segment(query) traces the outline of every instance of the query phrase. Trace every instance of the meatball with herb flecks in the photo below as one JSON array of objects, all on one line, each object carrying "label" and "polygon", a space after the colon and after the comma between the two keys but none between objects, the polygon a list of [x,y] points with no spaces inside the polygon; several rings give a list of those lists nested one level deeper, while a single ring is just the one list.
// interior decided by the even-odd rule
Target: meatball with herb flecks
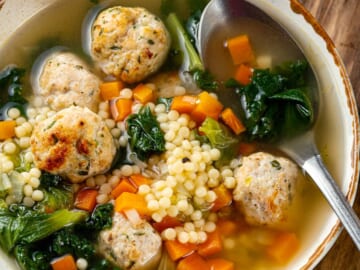
[{"label": "meatball with herb flecks", "polygon": [[295,195],[297,187],[297,180],[300,174],[297,166],[291,161],[283,157],[278,157],[268,153],[263,152],[259,152],[250,155],[242,159],[242,166],[236,171],[235,176],[237,183],[236,187],[233,192],[234,198],[248,223],[254,225],[264,225],[274,227],[285,225],[289,219],[290,210],[295,200]]},{"label": "meatball with herb flecks", "polygon": [[94,61],[105,74],[113,76],[127,83],[134,83],[142,80],[159,69],[165,60],[170,46],[170,40],[169,35],[164,25],[160,19],[143,8],[135,7],[129,7],[115,6],[103,10],[96,18],[92,26],[91,51],[91,55]]},{"label": "meatball with herb flecks", "polygon": [[45,60],[44,64],[39,72],[40,74],[34,78],[33,83],[32,83],[36,93],[43,98],[46,104],[52,109],[56,111],[69,107],[73,105],[77,106],[86,107],[95,112],[98,108],[98,105],[100,101],[100,92],[99,87],[101,80],[94,74],[90,70],[85,62],[73,53],[65,51],[55,51],[56,52],[51,53]]},{"label": "meatball with herb flecks", "polygon": [[73,106],[59,111],[54,115],[40,122],[35,127],[31,139],[31,148],[36,166],[40,169],[54,174],[58,174],[67,178],[74,183],[81,182],[91,176],[98,174],[103,173],[109,169],[112,163],[116,150],[112,136],[106,125],[98,115],[86,108]]}]

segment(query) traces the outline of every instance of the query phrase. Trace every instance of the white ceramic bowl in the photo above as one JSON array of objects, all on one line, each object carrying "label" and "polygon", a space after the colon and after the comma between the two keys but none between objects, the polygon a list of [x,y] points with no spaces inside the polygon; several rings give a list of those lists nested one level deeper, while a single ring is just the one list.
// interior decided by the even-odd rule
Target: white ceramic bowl
[{"label": "white ceramic bowl", "polygon": [[[322,28],[309,13],[295,0],[247,0],[257,6],[283,26],[292,36],[318,75],[321,99],[320,113],[316,127],[317,143],[329,170],[350,202],[354,201],[357,189],[359,173],[358,154],[359,141],[358,130],[359,126],[357,107],[351,86],[342,62],[331,40]],[[89,8],[91,4],[89,0],[66,1],[62,0],[8,0],[0,13],[0,68],[12,62],[20,54],[22,58],[14,63],[22,66],[37,51],[33,43],[43,37],[42,31],[36,31],[41,23],[50,37],[61,31],[69,31],[69,40],[78,38],[80,34],[80,29],[67,29],[66,19],[75,16],[82,20],[86,12],[81,3],[88,2]],[[337,218],[325,201],[318,203],[312,210],[311,221],[301,237],[302,243],[300,250],[290,263],[282,269],[311,269],[319,262],[332,246],[339,234],[341,227]],[[0,252],[0,269],[18,269],[13,261],[4,254]],[[148,6],[150,1],[132,0],[117,1],[126,4]],[[57,5],[57,16],[47,12],[52,5]]]}]

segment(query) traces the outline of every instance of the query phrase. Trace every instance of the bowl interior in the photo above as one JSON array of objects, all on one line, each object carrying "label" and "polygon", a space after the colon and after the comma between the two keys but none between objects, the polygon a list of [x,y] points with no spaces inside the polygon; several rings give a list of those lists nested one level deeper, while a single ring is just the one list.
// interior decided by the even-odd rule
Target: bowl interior
[{"label": "bowl interior", "polygon": [[[331,174],[351,201],[355,198],[355,191],[358,179],[357,146],[357,112],[354,106],[354,98],[342,65],[338,63],[338,56],[329,51],[329,44],[305,18],[302,14],[295,13],[291,8],[290,1],[284,0],[273,3],[263,0],[247,0],[259,7],[281,24],[292,36],[316,72],[320,90],[321,99],[319,115],[316,127],[316,137],[318,147]],[[11,63],[30,69],[33,61],[40,52],[55,45],[61,45],[73,48],[83,55],[81,47],[74,44],[81,44],[81,30],[82,22],[88,11],[94,5],[88,0],[66,1],[55,0],[47,8],[32,15],[5,40],[0,45],[0,69]],[[316,195],[318,199],[307,206],[304,210],[308,212],[300,236],[302,244],[300,250],[291,262],[282,269],[292,269],[311,268],[322,258],[335,240],[338,233],[337,218],[328,205],[321,196]],[[141,5],[158,14],[161,0],[119,0],[114,2],[132,6]],[[2,269],[17,269],[15,263],[0,251],[0,265]],[[10,23],[1,27],[10,29],[14,26]],[[2,14],[6,16],[19,16],[14,13]]]}]

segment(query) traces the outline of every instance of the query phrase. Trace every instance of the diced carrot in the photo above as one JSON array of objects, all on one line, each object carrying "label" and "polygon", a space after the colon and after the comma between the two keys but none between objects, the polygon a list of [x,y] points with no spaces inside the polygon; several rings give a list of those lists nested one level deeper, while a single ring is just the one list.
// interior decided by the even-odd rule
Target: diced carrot
[{"label": "diced carrot", "polygon": [[253,70],[250,66],[243,64],[242,64],[236,68],[235,74],[234,78],[241,84],[244,85],[248,85],[251,81]]},{"label": "diced carrot", "polygon": [[273,243],[266,249],[266,253],[272,258],[276,261],[280,263],[284,263],[288,261],[295,253],[298,250],[299,246],[299,241],[295,233],[287,232],[279,232]]},{"label": "diced carrot", "polygon": [[222,240],[218,229],[216,229],[216,230],[212,232],[207,234],[207,240],[203,243],[198,245],[198,249],[197,250],[200,255],[204,257],[207,257],[215,254],[221,252],[223,247],[222,244]]},{"label": "diced carrot", "polygon": [[136,193],[137,191],[137,187],[136,187],[126,178],[122,178],[117,186],[112,190],[110,194],[113,199],[116,199],[121,193],[125,192]]},{"label": "diced carrot", "polygon": [[110,109],[112,116],[115,121],[123,121],[132,111],[132,107],[133,101],[129,99],[120,98],[110,99]]},{"label": "diced carrot", "polygon": [[53,270],[76,270],[77,268],[75,261],[72,255],[68,254],[65,255],[60,257],[59,257],[51,261],[51,263],[50,263]]},{"label": "diced carrot", "polygon": [[197,96],[191,95],[183,95],[181,96],[175,96],[172,101],[171,105],[171,109],[174,110],[179,111],[177,112],[182,113],[191,114],[191,113],[194,109],[196,105],[197,100],[198,100]]},{"label": "diced carrot", "polygon": [[180,261],[177,267],[177,270],[211,270],[210,266],[201,256],[196,253],[194,253],[186,257]]},{"label": "diced carrot", "polygon": [[0,140],[5,140],[11,138],[15,136],[15,132],[16,122],[15,120],[6,120],[4,121],[0,121]]},{"label": "diced carrot", "polygon": [[195,252],[196,248],[196,246],[195,244],[187,243],[184,244],[179,242],[176,240],[166,240],[164,244],[165,244],[166,249],[170,257],[173,261],[177,261],[179,259],[189,255]]},{"label": "diced carrot", "polygon": [[235,267],[234,263],[228,260],[220,258],[215,258],[207,260],[207,262],[212,270],[234,270],[235,268]]},{"label": "diced carrot", "polygon": [[221,185],[213,189],[217,197],[214,202],[214,204],[211,209],[212,211],[216,211],[222,208],[231,204],[232,200],[232,196],[231,192],[223,185]]},{"label": "diced carrot", "polygon": [[221,118],[226,125],[230,127],[235,134],[238,135],[244,131],[247,130],[241,121],[235,114],[231,108],[227,108],[221,112]]},{"label": "diced carrot", "polygon": [[191,118],[199,124],[204,121],[206,117],[210,117],[216,120],[217,120],[223,108],[223,105],[215,98],[207,92],[203,90],[198,96],[198,100],[195,107],[192,112],[191,114]]},{"label": "diced carrot", "polygon": [[117,97],[120,95],[120,91],[124,88],[124,86],[123,82],[119,81],[113,81],[109,82],[105,82],[101,84],[100,85],[100,94],[103,100],[107,101]]},{"label": "diced carrot", "polygon": [[96,198],[98,194],[98,190],[86,188],[81,190],[77,193],[75,200],[74,205],[76,208],[84,210],[89,212],[93,211],[94,208],[96,204]]},{"label": "diced carrot", "polygon": [[139,214],[143,216],[147,216],[151,215],[151,213],[147,207],[147,204],[143,196],[136,194],[128,192],[123,192],[116,198],[115,203],[115,211],[120,212],[124,212],[122,211],[133,209],[137,210]]},{"label": "diced carrot", "polygon": [[255,152],[257,149],[257,148],[256,144],[252,143],[240,142],[239,147],[239,154],[244,155],[246,156],[251,154]]},{"label": "diced carrot", "polygon": [[152,224],[155,229],[160,233],[166,229],[169,228],[173,228],[177,226],[181,226],[183,224],[179,219],[175,217],[171,217],[167,215],[161,220],[163,221],[157,222]]},{"label": "diced carrot", "polygon": [[219,219],[216,224],[219,231],[222,236],[228,236],[232,235],[237,232],[237,224],[235,221],[227,219]]},{"label": "diced carrot", "polygon": [[238,65],[246,63],[252,63],[255,59],[254,53],[248,37],[247,35],[241,35],[234,37],[227,40],[227,46],[229,50],[232,60],[235,65]]},{"label": "diced carrot", "polygon": [[153,89],[144,84],[138,84],[133,90],[133,98],[137,100],[143,104],[145,104],[149,102],[154,100],[154,94]]},{"label": "diced carrot", "polygon": [[140,187],[142,185],[150,185],[151,183],[151,179],[150,179],[146,177],[141,174],[134,174],[130,176],[130,179],[132,182],[136,187]]}]

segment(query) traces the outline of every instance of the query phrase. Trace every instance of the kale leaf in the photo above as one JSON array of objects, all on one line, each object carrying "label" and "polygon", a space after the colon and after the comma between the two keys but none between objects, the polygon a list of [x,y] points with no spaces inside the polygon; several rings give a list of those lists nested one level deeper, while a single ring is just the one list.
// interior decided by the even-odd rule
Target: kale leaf
[{"label": "kale leaf", "polygon": [[47,243],[38,242],[37,244],[26,245],[22,244],[16,246],[14,250],[14,254],[17,261],[21,269],[26,270],[51,270],[50,262],[54,255],[51,251],[46,248],[48,247]]},{"label": "kale leaf", "polygon": [[26,117],[25,108],[26,103],[27,105],[27,100],[23,96],[23,86],[21,80],[25,74],[25,70],[14,66],[8,66],[0,72],[0,94],[1,92],[0,101],[0,120],[4,120],[6,118],[7,110],[14,107],[19,109],[22,115]]},{"label": "kale leaf", "polygon": [[302,60],[286,63],[281,66],[277,67],[272,71],[268,70],[255,69],[253,75],[251,83],[245,86],[238,84],[233,80],[228,81],[226,85],[235,89],[240,98],[240,102],[243,113],[242,117],[247,130],[246,132],[250,140],[269,141],[277,140],[282,137],[292,136],[310,127],[313,122],[313,107],[305,77],[308,66],[307,62]]},{"label": "kale leaf", "polygon": [[129,137],[129,142],[132,150],[137,154],[138,158],[142,160],[146,160],[152,153],[159,153],[165,151],[165,142],[164,135],[160,128],[159,124],[156,119],[154,115],[151,113],[150,108],[147,106],[141,109],[138,114],[134,114],[129,116],[127,120],[127,130]]},{"label": "kale leaf", "polygon": [[80,227],[86,229],[86,230],[99,231],[101,230],[110,228],[112,225],[112,216],[114,207],[112,203],[108,203],[106,204],[99,205],[93,210],[92,214],[87,217],[84,222],[79,224]]},{"label": "kale leaf", "polygon": [[51,248],[57,255],[72,254],[78,258],[82,258],[89,259],[95,255],[95,249],[91,241],[86,238],[80,234],[74,233],[73,228],[66,228],[57,232],[53,235],[53,239],[51,244]]},{"label": "kale leaf", "polygon": [[166,112],[169,112],[170,110],[173,99],[174,98],[169,98],[159,97],[156,102],[156,104],[164,104],[166,109]]}]

